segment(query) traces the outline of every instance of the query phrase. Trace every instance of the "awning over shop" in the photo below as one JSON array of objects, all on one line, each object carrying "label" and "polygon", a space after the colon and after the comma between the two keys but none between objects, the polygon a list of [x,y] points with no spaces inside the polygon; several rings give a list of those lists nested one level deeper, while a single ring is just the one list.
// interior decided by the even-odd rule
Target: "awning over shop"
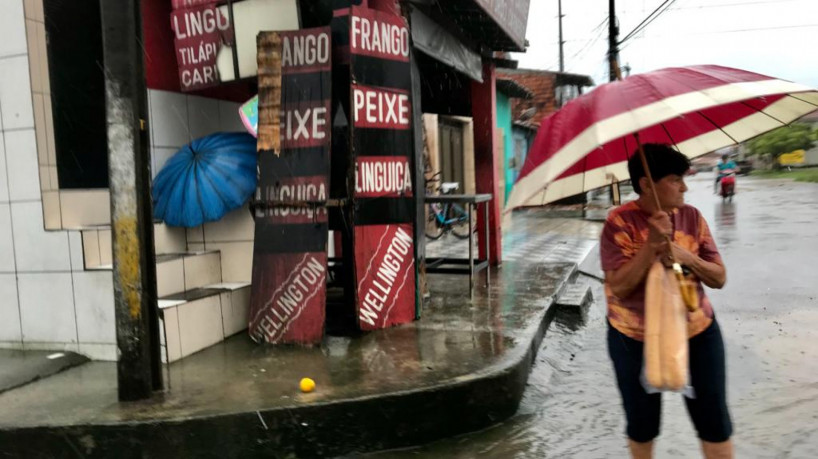
[{"label": "awning over shop", "polygon": [[525,51],[525,36],[529,11],[530,0],[420,0],[419,3],[429,4],[436,3],[431,8],[438,10],[457,24],[471,40],[492,51]]},{"label": "awning over shop", "polygon": [[557,86],[568,85],[573,85],[583,87],[589,86],[593,86],[594,84],[593,80],[589,76],[585,75],[574,74],[561,72],[555,72],[555,83]]},{"label": "awning over shop", "polygon": [[416,48],[433,58],[453,68],[477,81],[482,83],[482,63],[480,55],[467,47],[459,40],[438,24],[417,9],[413,9],[411,16],[411,23],[412,39]]},{"label": "awning over shop", "polygon": [[497,90],[511,98],[527,99],[531,99],[535,96],[529,89],[515,81],[510,79],[504,79],[498,78],[496,81]]}]

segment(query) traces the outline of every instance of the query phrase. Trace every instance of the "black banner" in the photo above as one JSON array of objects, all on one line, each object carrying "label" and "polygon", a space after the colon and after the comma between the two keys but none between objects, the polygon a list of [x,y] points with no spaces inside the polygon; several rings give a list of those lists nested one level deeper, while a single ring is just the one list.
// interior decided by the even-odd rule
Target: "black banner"
[{"label": "black banner", "polygon": [[355,207],[355,225],[372,225],[406,223],[412,223],[414,220],[414,199],[409,197],[402,198],[360,198],[356,200]]},{"label": "black banner", "polygon": [[372,129],[358,128],[353,139],[353,149],[356,156],[411,156],[413,145],[413,132],[410,130],[401,130],[403,131],[380,129]]},{"label": "black banner", "polygon": [[282,225],[263,222],[256,227],[254,246],[254,254],[326,252],[327,238],[320,239],[311,236],[316,233],[327,233],[327,223],[290,224]]},{"label": "black banner", "polygon": [[359,55],[352,62],[352,72],[358,84],[396,88],[409,88],[411,84],[410,66],[408,62],[396,61],[375,58],[369,56]]},{"label": "black banner", "polygon": [[301,176],[309,176],[326,174],[326,166],[330,158],[330,151],[325,147],[312,147],[314,148],[283,149],[280,157],[268,152],[262,152],[259,156],[259,170],[268,171],[259,178],[259,184],[268,185],[282,177]]}]

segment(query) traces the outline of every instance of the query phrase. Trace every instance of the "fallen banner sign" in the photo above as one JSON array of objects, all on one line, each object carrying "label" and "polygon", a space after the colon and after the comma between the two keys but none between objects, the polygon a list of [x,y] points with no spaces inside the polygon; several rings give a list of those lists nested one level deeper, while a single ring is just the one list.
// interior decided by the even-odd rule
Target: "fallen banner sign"
[{"label": "fallen banner sign", "polygon": [[[254,205],[255,231],[250,308],[249,334],[256,342],[318,344],[324,338],[327,268],[328,213],[325,206],[329,187],[331,129],[327,117],[331,101],[330,29],[325,27],[287,32],[262,32],[259,37],[260,62],[281,62],[280,104],[276,114],[259,113],[259,140],[264,129],[272,133],[276,127],[280,150],[279,156],[272,150],[262,148],[259,153],[259,182]],[[260,77],[259,106],[272,106],[276,95]],[[266,75],[270,69],[259,68],[259,75]],[[268,49],[267,42],[277,45]],[[266,59],[276,54],[279,59]]]}]

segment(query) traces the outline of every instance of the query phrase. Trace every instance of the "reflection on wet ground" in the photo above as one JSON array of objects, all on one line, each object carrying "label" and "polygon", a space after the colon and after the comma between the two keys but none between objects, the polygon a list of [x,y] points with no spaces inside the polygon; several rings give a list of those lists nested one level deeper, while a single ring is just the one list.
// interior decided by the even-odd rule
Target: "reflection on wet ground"
[{"label": "reflection on wet ground", "polygon": [[[729,399],[735,427],[736,457],[818,458],[818,347],[812,344],[818,339],[818,291],[815,286],[815,261],[818,257],[818,185],[740,176],[734,201],[726,204],[712,194],[712,174],[701,174],[688,179],[688,202],[699,208],[708,222],[728,269],[728,283],[723,290],[709,291],[727,346]],[[408,450],[383,452],[372,457],[422,457],[437,458],[506,457],[596,458],[627,457],[624,436],[625,423],[604,340],[605,326],[601,286],[596,282],[594,305],[590,308],[587,326],[575,331],[556,322],[546,335],[518,413],[507,421],[483,431]],[[657,457],[683,458],[700,457],[697,441],[680,396],[664,395],[662,433],[657,444]]]},{"label": "reflection on wet ground", "polygon": [[[534,331],[539,328],[551,298],[570,275],[578,259],[563,258],[571,254],[585,255],[596,242],[587,238],[568,237],[554,238],[551,229],[567,231],[573,228],[596,237],[600,224],[565,220],[543,221],[535,212],[514,217],[520,231],[526,231],[526,238],[509,232],[511,254],[517,246],[526,251],[493,274],[491,288],[476,287],[474,299],[469,300],[468,281],[465,276],[429,275],[431,299],[424,309],[421,321],[358,336],[327,336],[321,346],[312,348],[289,346],[257,346],[244,333],[169,365],[166,377],[171,390],[145,401],[129,404],[117,403],[116,364],[111,362],[92,362],[34,383],[0,394],[0,426],[67,425],[149,420],[154,421],[284,408],[289,409],[378,395],[414,391],[467,380],[505,369],[521,360],[528,351]],[[298,391],[298,381],[306,375],[317,382],[317,391],[306,394]],[[553,263],[557,258],[569,262]]]}]

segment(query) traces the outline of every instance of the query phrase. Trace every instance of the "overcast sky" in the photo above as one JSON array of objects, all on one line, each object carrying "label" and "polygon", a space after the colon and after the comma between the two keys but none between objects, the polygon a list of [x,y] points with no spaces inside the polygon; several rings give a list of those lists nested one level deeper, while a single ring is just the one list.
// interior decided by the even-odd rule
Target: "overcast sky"
[{"label": "overcast sky", "polygon": [[[804,84],[818,88],[818,0],[671,0],[670,7],[641,32],[621,46],[620,63],[631,67],[631,73],[639,73],[665,67],[701,64],[716,64],[748,70]],[[599,84],[608,81],[607,63],[608,35],[608,0],[562,0],[565,71],[589,75]],[[527,53],[513,55],[521,62],[519,67],[558,70],[558,0],[531,0],[527,36],[530,46]],[[665,0],[615,0],[621,40]]]}]

